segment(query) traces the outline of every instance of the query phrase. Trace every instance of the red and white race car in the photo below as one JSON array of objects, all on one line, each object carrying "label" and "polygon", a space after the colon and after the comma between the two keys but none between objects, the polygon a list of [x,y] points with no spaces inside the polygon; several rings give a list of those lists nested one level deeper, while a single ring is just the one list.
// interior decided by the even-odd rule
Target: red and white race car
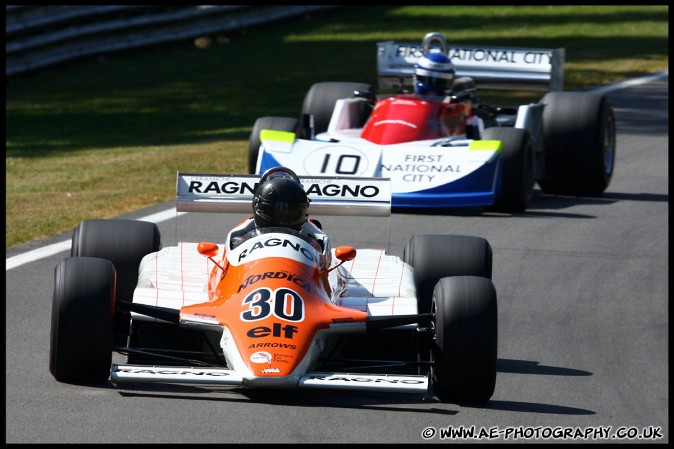
[{"label": "red and white race car", "polygon": [[[242,230],[234,227],[223,242],[183,242],[162,249],[157,225],[139,220],[84,220],[73,232],[71,255],[59,261],[55,269],[49,370],[59,382],[90,384],[135,382],[221,385],[245,388],[305,389],[340,389],[435,394],[444,402],[487,402],[495,390],[497,350],[497,296],[492,280],[492,248],[484,238],[458,235],[417,235],[410,238],[400,259],[379,248],[331,247],[328,236],[319,230],[312,237],[286,228],[269,228],[235,247],[231,241]],[[300,179],[311,201],[310,215],[388,216],[391,209],[390,181],[382,178],[304,177]],[[250,175],[177,174],[177,210],[183,212],[250,213],[253,191],[261,178]],[[111,363],[113,351],[127,356],[126,364]]]},{"label": "red and white race car", "polygon": [[[613,109],[605,96],[597,93],[563,91],[564,50],[486,47],[450,46],[440,33],[429,33],[420,45],[406,42],[380,42],[377,56],[379,84],[381,88],[399,87],[398,94],[375,95],[373,87],[365,83],[341,82],[320,82],[311,86],[304,99],[300,118],[264,116],[255,121],[249,140],[249,173],[261,173],[273,166],[285,165],[300,175],[381,177],[391,179],[393,208],[414,208],[490,207],[508,213],[525,211],[531,202],[536,182],[544,193],[580,196],[596,196],[603,193],[611,180],[615,161],[616,133]],[[456,79],[448,96],[436,100],[407,93],[403,88],[412,83],[416,64],[420,57],[435,51],[448,55],[456,68]],[[512,107],[493,107],[480,103],[477,87],[494,89],[549,90],[539,102]]]}]

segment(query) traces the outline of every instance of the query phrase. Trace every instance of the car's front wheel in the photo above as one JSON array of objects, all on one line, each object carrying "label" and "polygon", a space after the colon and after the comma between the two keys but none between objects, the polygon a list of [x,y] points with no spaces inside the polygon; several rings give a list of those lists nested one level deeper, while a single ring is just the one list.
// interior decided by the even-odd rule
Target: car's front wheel
[{"label": "car's front wheel", "polygon": [[497,354],[497,295],[493,284],[488,278],[471,276],[455,276],[441,279],[435,286],[433,294],[432,312],[434,317],[433,322],[433,341],[431,345],[431,378],[434,392],[442,402],[463,403],[479,403],[489,401],[495,390]]},{"label": "car's front wheel", "polygon": [[292,132],[299,136],[301,132],[299,120],[293,118],[285,117],[265,116],[257,119],[254,125],[249,138],[249,147],[248,170],[249,174],[255,174],[257,170],[257,165],[261,143],[260,132],[265,129],[279,131]]},{"label": "car's front wheel", "polygon": [[493,127],[485,129],[482,139],[487,140],[500,140],[502,144],[501,154],[502,166],[501,174],[502,178],[500,191],[492,208],[497,211],[511,213],[523,212],[527,209],[532,198],[535,181],[534,176],[534,154],[533,143],[528,131],[524,129],[508,127]]},{"label": "car's front wheel", "polygon": [[104,383],[109,377],[112,358],[113,330],[115,299],[115,268],[111,261],[98,258],[84,257],[69,257],[61,260],[55,268],[52,304],[49,369],[56,380],[67,383],[87,384]]}]

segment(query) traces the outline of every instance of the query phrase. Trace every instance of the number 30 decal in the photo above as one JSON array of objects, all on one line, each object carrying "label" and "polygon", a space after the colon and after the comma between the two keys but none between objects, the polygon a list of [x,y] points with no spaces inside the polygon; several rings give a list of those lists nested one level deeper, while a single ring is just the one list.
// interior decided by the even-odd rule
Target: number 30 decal
[{"label": "number 30 decal", "polygon": [[261,288],[252,292],[243,300],[242,304],[248,304],[248,310],[242,312],[240,316],[243,321],[252,321],[261,320],[273,315],[283,320],[295,322],[303,321],[304,315],[304,306],[303,301],[299,294],[288,288],[280,288],[272,292],[269,288]]}]

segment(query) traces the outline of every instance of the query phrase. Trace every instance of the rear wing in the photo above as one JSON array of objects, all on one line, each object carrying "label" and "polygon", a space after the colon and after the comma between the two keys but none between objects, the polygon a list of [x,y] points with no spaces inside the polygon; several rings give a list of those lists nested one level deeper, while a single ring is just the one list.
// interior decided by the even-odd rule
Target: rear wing
[{"label": "rear wing", "polygon": [[[391,190],[389,178],[346,177],[334,176],[299,176],[300,180],[311,201],[309,211],[311,215],[356,216],[391,216]],[[177,191],[176,208],[178,212],[201,212],[252,213],[252,202],[255,189],[260,179],[260,175],[205,174],[177,173]]]},{"label": "rear wing", "polygon": [[479,88],[542,91],[564,91],[564,69],[565,49],[515,48],[488,46],[449,45],[442,34],[434,32],[426,34],[421,45],[416,43],[388,41],[378,43],[377,62],[379,89],[393,88],[398,89],[413,84],[414,65],[423,54],[432,51],[441,51],[448,55],[454,64],[457,77],[464,76],[473,78]]}]

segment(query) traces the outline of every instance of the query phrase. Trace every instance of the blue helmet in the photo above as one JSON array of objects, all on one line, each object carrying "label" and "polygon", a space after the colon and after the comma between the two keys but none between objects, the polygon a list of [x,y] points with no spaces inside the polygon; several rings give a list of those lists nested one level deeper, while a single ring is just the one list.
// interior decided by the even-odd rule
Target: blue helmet
[{"label": "blue helmet", "polygon": [[419,95],[432,95],[445,96],[452,87],[455,76],[455,70],[451,61],[447,55],[439,52],[433,52],[425,55],[420,58],[415,66],[415,73],[414,78],[415,92]]}]

